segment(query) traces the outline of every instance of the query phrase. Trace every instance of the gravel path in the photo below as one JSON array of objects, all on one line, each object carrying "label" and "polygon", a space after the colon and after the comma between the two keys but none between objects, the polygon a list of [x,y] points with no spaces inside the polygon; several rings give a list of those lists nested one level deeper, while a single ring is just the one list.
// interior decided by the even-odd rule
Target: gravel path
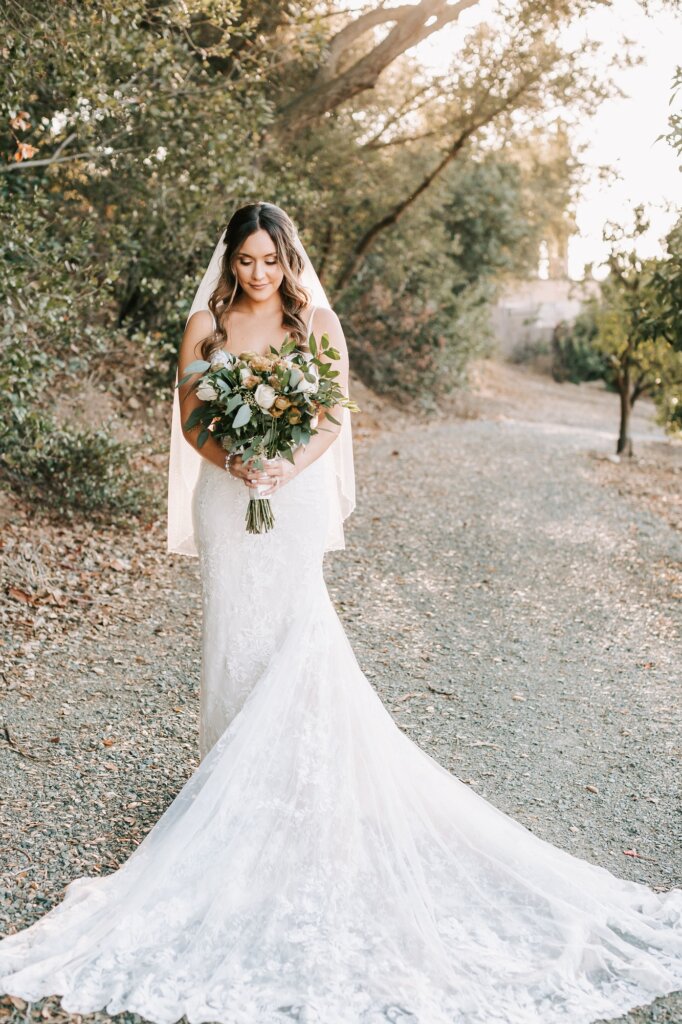
[{"label": "gravel path", "polygon": [[[358,507],[347,528],[347,551],[327,556],[326,578],[361,665],[402,729],[480,794],[548,841],[619,874],[663,889],[682,884],[679,813],[680,715],[677,681],[680,649],[679,589],[673,569],[682,562],[682,537],[664,519],[599,482],[594,453],[612,451],[611,425],[595,412],[593,391],[571,389],[571,407],[532,400],[530,407],[504,406],[513,416],[445,421],[363,438],[356,447]],[[8,795],[0,814],[5,839],[0,854],[0,926],[10,930],[29,922],[58,900],[66,882],[80,874],[111,870],[133,849],[196,766],[199,585],[196,561],[178,557],[165,561],[162,523],[132,549],[120,537],[101,535],[94,554],[127,561],[108,592],[106,620],[64,612],[64,639],[49,633],[7,649],[14,656],[2,707],[0,761]],[[682,1022],[682,993],[618,1020],[641,1024]],[[28,1008],[0,1000],[0,1016],[7,1020],[68,1020],[52,999]],[[82,1020],[110,1019],[101,1013]]]}]

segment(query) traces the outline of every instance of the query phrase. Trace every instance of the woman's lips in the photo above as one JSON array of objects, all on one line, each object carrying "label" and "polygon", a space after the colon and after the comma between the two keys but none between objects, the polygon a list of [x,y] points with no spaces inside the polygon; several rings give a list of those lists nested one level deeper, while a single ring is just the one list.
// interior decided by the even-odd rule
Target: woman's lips
[{"label": "woman's lips", "polygon": [[251,286],[252,288],[261,289],[267,287],[267,283],[262,283],[264,284],[252,284]]}]

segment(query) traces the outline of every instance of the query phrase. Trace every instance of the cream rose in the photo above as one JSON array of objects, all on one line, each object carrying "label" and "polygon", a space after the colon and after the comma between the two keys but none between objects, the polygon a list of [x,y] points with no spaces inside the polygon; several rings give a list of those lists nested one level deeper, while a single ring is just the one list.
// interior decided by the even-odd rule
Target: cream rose
[{"label": "cream rose", "polygon": [[277,396],[275,390],[270,385],[261,383],[256,389],[254,393],[254,397],[257,404],[262,410],[266,411],[270,409],[274,403]]},{"label": "cream rose", "polygon": [[211,368],[219,367],[227,367],[233,365],[234,357],[231,353],[227,353],[225,350],[219,349],[211,355]]},{"label": "cream rose", "polygon": [[217,393],[209,381],[202,380],[196,390],[197,397],[202,401],[207,402],[215,401],[218,397]]}]

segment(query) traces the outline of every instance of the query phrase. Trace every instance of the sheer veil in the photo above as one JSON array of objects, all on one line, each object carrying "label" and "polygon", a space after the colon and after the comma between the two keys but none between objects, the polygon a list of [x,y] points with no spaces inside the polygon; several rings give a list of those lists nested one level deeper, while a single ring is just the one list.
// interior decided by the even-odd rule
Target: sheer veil
[{"label": "sheer veil", "polygon": [[[167,551],[196,557],[198,553],[195,541],[192,514],[193,495],[203,457],[192,447],[183,435],[178,390],[175,386],[173,396],[168,481]],[[343,522],[355,507],[355,487],[350,410],[343,409],[340,434],[320,458],[325,461],[329,503],[329,521],[326,550],[345,548]],[[187,317],[187,322],[196,311],[209,309],[208,301],[218,282],[225,246],[224,231],[215,248],[208,266],[196,292]],[[331,308],[323,287],[298,234],[295,238],[305,265],[300,281],[311,295],[312,305]],[[179,379],[176,370],[175,385]]]}]

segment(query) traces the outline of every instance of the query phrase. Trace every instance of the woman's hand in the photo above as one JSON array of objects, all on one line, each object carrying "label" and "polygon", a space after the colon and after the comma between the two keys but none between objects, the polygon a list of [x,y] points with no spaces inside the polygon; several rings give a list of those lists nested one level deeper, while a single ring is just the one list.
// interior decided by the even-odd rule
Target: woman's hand
[{"label": "woman's hand", "polygon": [[298,471],[297,467],[286,459],[282,458],[274,458],[276,459],[264,460],[264,466],[267,477],[271,482],[271,487],[267,490],[261,491],[262,497],[267,497],[276,491],[281,489],[284,485],[296,475]]},{"label": "woman's hand", "polygon": [[258,470],[253,464],[251,460],[244,464],[241,454],[237,454],[229,461],[229,471],[231,475],[237,478],[242,479],[247,487],[254,488],[260,484],[264,484],[269,482],[271,478],[264,470]]}]

